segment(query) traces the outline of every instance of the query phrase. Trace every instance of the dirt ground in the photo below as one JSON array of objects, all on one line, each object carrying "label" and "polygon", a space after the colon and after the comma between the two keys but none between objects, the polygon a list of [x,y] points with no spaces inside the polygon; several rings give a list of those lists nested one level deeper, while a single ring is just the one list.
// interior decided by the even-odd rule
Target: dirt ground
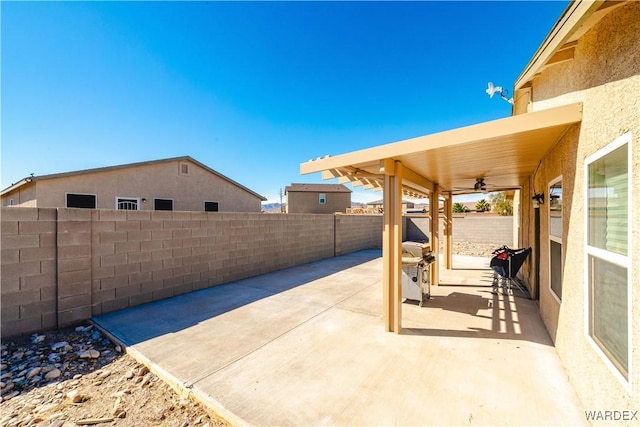
[{"label": "dirt ground", "polygon": [[198,403],[179,395],[168,385],[90,325],[42,333],[2,343],[2,366],[0,384],[2,391],[2,402],[0,406],[0,426],[20,426],[63,427],[85,425],[128,427],[151,426],[170,426],[183,427],[190,426],[213,427],[228,425]]}]

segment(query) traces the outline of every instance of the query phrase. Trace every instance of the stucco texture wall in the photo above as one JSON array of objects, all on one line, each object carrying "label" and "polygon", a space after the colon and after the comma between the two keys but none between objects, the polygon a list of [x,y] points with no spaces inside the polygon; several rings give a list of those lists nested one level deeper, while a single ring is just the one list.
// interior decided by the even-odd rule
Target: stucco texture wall
[{"label": "stucco texture wall", "polygon": [[351,192],[329,192],[323,193],[326,197],[325,205],[319,203],[319,193],[313,192],[289,191],[287,195],[287,213],[315,213],[322,214],[345,213],[347,208],[351,206]]},{"label": "stucco texture wall", "polygon": [[[640,253],[637,249],[630,252],[632,259],[631,341],[632,345],[630,383],[619,380],[586,337],[585,274],[585,190],[584,165],[585,159],[627,132],[632,134],[631,207],[632,216],[628,225],[632,231],[633,241],[637,247],[640,241],[640,115],[640,2],[629,2],[612,11],[578,40],[573,60],[548,67],[533,81],[533,110],[540,110],[568,103],[583,102],[583,122],[571,128],[544,159],[523,196],[526,201],[534,191],[543,191],[548,197],[548,185],[553,178],[563,176],[563,199],[564,263],[562,304],[549,293],[548,253],[549,217],[546,205],[541,208],[540,234],[541,238],[540,307],[542,317],[555,343],[568,375],[575,386],[586,410],[640,410],[640,280]],[[533,210],[528,208],[523,212],[533,222]],[[530,231],[524,234],[532,241],[534,234]]]},{"label": "stucco texture wall", "polygon": [[32,182],[24,185],[13,191],[2,196],[2,206],[12,206],[33,207],[37,207],[36,192],[36,184]]}]

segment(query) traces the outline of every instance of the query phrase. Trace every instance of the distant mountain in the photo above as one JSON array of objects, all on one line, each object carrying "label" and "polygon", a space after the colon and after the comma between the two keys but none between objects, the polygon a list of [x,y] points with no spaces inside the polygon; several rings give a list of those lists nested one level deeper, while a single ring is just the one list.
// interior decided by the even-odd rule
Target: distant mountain
[{"label": "distant mountain", "polygon": [[286,204],[274,203],[268,203],[266,204],[262,204],[262,210],[263,212],[272,213],[279,213],[283,211],[284,211],[285,205]]}]

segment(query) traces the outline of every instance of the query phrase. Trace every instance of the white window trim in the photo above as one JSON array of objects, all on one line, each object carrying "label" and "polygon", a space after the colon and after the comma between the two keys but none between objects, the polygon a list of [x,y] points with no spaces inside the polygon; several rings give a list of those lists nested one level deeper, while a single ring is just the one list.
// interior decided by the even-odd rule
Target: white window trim
[{"label": "white window trim", "polygon": [[141,202],[140,197],[136,197],[120,196],[116,196],[115,199],[115,209],[118,210],[118,199],[127,199],[136,200],[137,205],[137,209],[135,210],[140,210],[140,206]]},{"label": "white window trim", "polygon": [[[632,185],[632,164],[633,154],[632,149],[633,145],[631,132],[627,132],[593,154],[585,158],[583,167],[584,199],[584,258],[583,264],[584,268],[584,330],[585,338],[595,352],[627,391],[631,394],[633,381],[633,336],[634,332],[632,318],[633,307],[632,302],[632,269],[631,256],[633,252],[632,227],[632,214],[633,198]],[[588,168],[590,164],[621,147],[627,144],[628,156],[628,215],[629,221],[627,241],[627,256],[613,254],[601,249],[589,246],[588,242],[589,212],[589,181]],[[626,379],[623,375],[590,335],[590,310],[589,256],[594,256],[627,269],[628,345],[628,374]]]},{"label": "white window trim", "polygon": [[98,199],[97,194],[88,193],[72,192],[65,192],[65,208],[69,208],[67,204],[67,196],[70,194],[75,195],[90,196],[94,196],[95,198],[95,208],[93,209],[98,209]]},{"label": "white window trim", "polygon": [[[561,270],[564,275],[564,259],[565,255],[564,234],[565,234],[564,227],[564,223],[562,229],[562,236],[558,237],[551,234],[551,195],[549,190],[548,199],[549,197],[547,212],[549,224],[548,228],[548,248],[549,264],[548,279],[549,290],[551,294],[559,304],[563,304],[561,299],[552,288],[551,253],[551,241],[561,244]],[[552,185],[562,181],[562,175],[549,182],[548,189],[550,189]],[[564,212],[563,210],[561,220],[564,222]]]}]

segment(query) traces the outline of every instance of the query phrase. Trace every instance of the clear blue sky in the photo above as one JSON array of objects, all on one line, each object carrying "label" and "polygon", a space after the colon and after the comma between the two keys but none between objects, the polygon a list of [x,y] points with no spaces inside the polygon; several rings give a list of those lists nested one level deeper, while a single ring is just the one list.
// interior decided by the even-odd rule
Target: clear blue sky
[{"label": "clear blue sky", "polygon": [[[490,99],[485,92],[488,80],[509,89],[565,8],[568,1],[524,2],[173,2],[1,2],[1,87],[2,189],[32,173],[39,175],[186,155],[191,156],[275,202],[280,189],[293,182],[323,182],[319,174],[300,176],[299,163],[328,154],[334,155],[511,115],[509,105],[498,97]],[[353,201],[369,201],[381,198],[380,192],[354,192]]]}]

